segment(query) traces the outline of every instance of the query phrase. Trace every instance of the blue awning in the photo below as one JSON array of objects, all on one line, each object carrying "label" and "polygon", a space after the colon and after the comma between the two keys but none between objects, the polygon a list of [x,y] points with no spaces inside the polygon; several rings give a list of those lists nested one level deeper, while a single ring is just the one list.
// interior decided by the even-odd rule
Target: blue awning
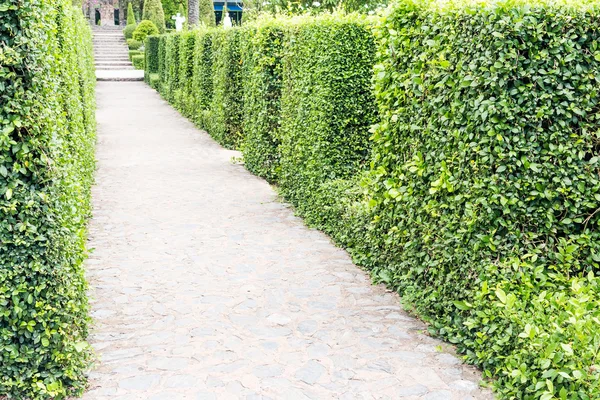
[{"label": "blue awning", "polygon": [[[233,11],[242,11],[242,7],[238,4],[234,3],[229,3],[228,2],[227,7],[230,12]],[[224,5],[222,4],[214,4],[214,10],[217,11],[223,11]]]}]

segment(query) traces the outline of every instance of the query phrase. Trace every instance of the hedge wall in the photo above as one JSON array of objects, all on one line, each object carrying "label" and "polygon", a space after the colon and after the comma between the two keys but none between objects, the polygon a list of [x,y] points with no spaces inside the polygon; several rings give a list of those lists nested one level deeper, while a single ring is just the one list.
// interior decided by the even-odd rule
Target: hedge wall
[{"label": "hedge wall", "polygon": [[212,75],[213,79],[212,102],[210,109],[210,117],[205,119],[207,131],[222,145],[228,148],[237,148],[241,142],[243,135],[242,121],[243,103],[242,80],[242,63],[240,51],[240,37],[246,33],[244,28],[233,28],[229,29],[219,29],[215,31],[212,40]]},{"label": "hedge wall", "polygon": [[375,107],[371,84],[375,52],[373,36],[367,24],[357,17],[333,15],[298,20],[288,28],[285,54],[283,60],[283,86],[281,102],[280,154],[280,172],[278,181],[283,195],[309,223],[327,229],[328,220],[340,218],[329,209],[336,206],[340,196],[337,187],[337,182],[350,179],[361,170],[369,153],[369,126],[375,122]]},{"label": "hedge wall", "polygon": [[283,66],[282,62],[284,48],[285,26],[280,20],[268,20],[260,24],[251,27],[248,33],[247,40],[242,41],[241,48],[243,63],[243,127],[245,138],[242,145],[245,165],[251,172],[266,179],[271,182],[276,182],[279,170],[279,142],[278,133],[281,123],[281,99]]},{"label": "hedge wall", "polygon": [[375,128],[373,164],[367,184],[372,221],[360,252],[364,263],[372,268],[376,277],[398,289],[404,300],[415,306],[418,313],[433,323],[432,327],[466,354],[467,360],[483,368],[487,376],[497,378],[496,385],[503,398],[536,399],[600,399],[598,357],[600,342],[600,282],[596,276],[600,260],[600,182],[598,121],[600,69],[599,8],[574,3],[560,6],[538,2],[512,2],[486,6],[450,5],[443,8],[406,0],[391,9],[377,26],[379,47],[375,89],[382,122]]},{"label": "hedge wall", "polygon": [[191,119],[202,129],[207,129],[208,125],[207,121],[210,116],[210,107],[212,103],[213,95],[213,53],[212,55],[213,39],[216,31],[213,28],[208,30],[202,30],[197,33],[198,37],[195,41],[195,45],[193,61],[193,70],[192,93],[195,112]]},{"label": "hedge wall", "polygon": [[176,90],[175,103],[177,107],[186,117],[190,117],[194,114],[195,108],[192,92],[193,73],[194,65],[194,54],[196,35],[194,32],[186,32],[181,35],[179,54],[179,68],[178,87]]},{"label": "hedge wall", "polygon": [[[191,92],[193,103],[192,118],[222,143],[242,147],[248,169],[278,184],[282,194],[310,224],[324,230],[350,251],[356,263],[371,270],[375,281],[388,284],[403,296],[403,302],[431,324],[431,331],[456,344],[468,362],[478,365],[494,382],[500,399],[600,399],[598,353],[600,346],[600,281],[597,277],[599,261],[600,175],[598,150],[599,14],[594,2],[583,4],[517,0],[490,5],[404,0],[389,8],[376,22],[374,36],[362,18],[340,15],[260,21],[237,30],[212,29],[196,31]],[[159,81],[166,82],[165,68],[159,67]],[[370,91],[374,63],[375,92]]]},{"label": "hedge wall", "polygon": [[86,343],[88,316],[88,307],[82,263],[85,257],[86,223],[91,211],[90,190],[94,168],[95,116],[94,86],[95,82],[90,28],[79,9],[72,8],[70,0],[22,0],[17,5],[10,3],[0,14],[0,35],[3,45],[0,55],[0,364],[0,397],[41,399],[58,398],[80,393],[85,386],[84,370],[88,365],[90,353]]}]

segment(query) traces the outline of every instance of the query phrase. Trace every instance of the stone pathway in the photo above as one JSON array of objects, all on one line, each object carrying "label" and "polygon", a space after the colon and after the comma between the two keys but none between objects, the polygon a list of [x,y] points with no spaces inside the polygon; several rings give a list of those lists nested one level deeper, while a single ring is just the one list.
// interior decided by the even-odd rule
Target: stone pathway
[{"label": "stone pathway", "polygon": [[278,201],[273,188],[230,160],[239,154],[222,148],[184,119],[145,84],[136,82],[100,82],[97,87],[99,132],[97,185],[94,189],[95,213],[91,224],[90,247],[95,248],[88,263],[94,319],[91,341],[101,360],[90,375],[90,390],[83,398],[87,400],[256,399],[399,399],[443,400],[492,399],[491,394],[478,388],[480,374],[449,353],[437,351],[442,343],[423,334],[424,325],[400,310],[398,296],[379,286],[371,286],[367,274],[353,265],[345,251],[333,246],[324,234],[307,228],[288,206]]}]

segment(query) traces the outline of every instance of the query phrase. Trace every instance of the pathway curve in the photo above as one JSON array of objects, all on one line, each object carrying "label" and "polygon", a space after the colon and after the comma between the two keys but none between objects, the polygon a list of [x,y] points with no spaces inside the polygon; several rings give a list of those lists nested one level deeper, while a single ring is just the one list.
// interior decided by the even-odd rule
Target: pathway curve
[{"label": "pathway curve", "polygon": [[424,325],[401,311],[398,296],[378,286],[371,286],[367,274],[353,265],[345,251],[335,247],[324,234],[307,228],[286,205],[279,202],[270,186],[230,161],[238,153],[225,150],[179,115],[151,89],[140,82],[98,82],[99,129],[97,186],[93,189],[95,209],[90,232],[92,252],[88,267],[95,324],[90,339],[101,360],[91,375],[89,392],[83,398],[87,400],[256,399],[403,399],[442,400],[491,399],[490,395],[478,388],[479,374],[450,354],[435,350],[441,343],[423,334]]}]

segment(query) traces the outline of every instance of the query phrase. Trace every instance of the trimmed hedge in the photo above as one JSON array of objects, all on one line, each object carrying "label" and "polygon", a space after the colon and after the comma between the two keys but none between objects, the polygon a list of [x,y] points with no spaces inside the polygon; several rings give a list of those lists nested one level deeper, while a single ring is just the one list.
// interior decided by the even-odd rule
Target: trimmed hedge
[{"label": "trimmed hedge", "polygon": [[195,111],[192,93],[192,88],[194,64],[194,55],[195,41],[197,36],[196,33],[190,31],[182,33],[179,45],[179,67],[178,86],[175,90],[175,104],[184,116],[191,117]]},{"label": "trimmed hedge", "polygon": [[600,344],[600,281],[597,277],[600,259],[600,181],[598,123],[600,68],[599,8],[574,2],[560,6],[538,2],[515,2],[486,5],[431,7],[426,2],[406,1],[395,6],[378,25],[379,63],[376,69],[376,93],[382,120],[375,130],[373,165],[366,184],[371,224],[358,252],[363,263],[373,269],[374,277],[396,288],[437,333],[458,346],[468,361],[483,368],[487,377],[496,378],[496,387],[502,398],[537,399],[600,399],[598,356]]},{"label": "trimmed hedge", "polygon": [[155,35],[151,35],[146,38],[145,45],[145,49],[148,49],[144,53],[146,58],[145,61],[145,81],[150,84],[150,74],[157,74],[159,70],[159,60],[158,55],[160,40],[160,36]]},{"label": "trimmed hedge", "polygon": [[144,54],[140,54],[138,55],[133,55],[131,60],[134,68],[137,70],[143,70],[144,68],[145,57]]},{"label": "trimmed hedge", "polygon": [[205,121],[207,130],[215,140],[227,148],[237,148],[241,142],[243,135],[242,121],[243,103],[242,78],[242,63],[240,49],[240,39],[247,31],[243,28],[236,27],[229,29],[220,29],[216,30],[212,39],[212,75],[213,79],[212,102],[210,109],[210,116]]},{"label": "trimmed hedge", "polygon": [[192,120],[201,128],[206,130],[209,127],[207,121],[210,117],[210,107],[213,101],[213,40],[216,30],[210,28],[209,30],[199,31],[195,43],[193,62],[193,72],[192,93],[195,111]]},{"label": "trimmed hedge", "polygon": [[140,55],[144,55],[145,57],[145,53],[143,51],[135,50],[131,50],[128,52],[130,61],[132,61],[134,55],[135,56]]},{"label": "trimmed hedge", "polygon": [[369,126],[375,122],[375,106],[371,86],[372,72],[375,54],[375,43],[370,29],[363,19],[352,16],[326,15],[318,18],[301,19],[289,28],[283,64],[283,87],[281,101],[281,127],[279,131],[281,160],[278,181],[283,196],[295,206],[298,213],[310,223],[327,230],[327,221],[340,217],[327,212],[338,200],[339,194],[330,183],[350,179],[362,169],[369,154]]},{"label": "trimmed hedge", "polygon": [[[375,281],[385,283],[403,295],[403,302],[429,323],[431,332],[455,344],[468,362],[478,365],[494,383],[500,399],[600,399],[598,355],[600,344],[600,281],[597,277],[600,260],[600,181],[598,123],[600,68],[599,8],[589,4],[514,1],[485,5],[446,2],[444,6],[424,0],[404,0],[388,9],[376,24],[374,37],[366,21],[354,16],[319,16],[257,22],[237,30],[208,29],[195,32],[191,90],[186,84],[180,68],[177,83],[191,98],[191,117],[221,143],[242,148],[248,169],[278,184],[282,194],[311,225],[323,229],[351,253],[356,263],[371,270]],[[159,60],[158,74],[151,77],[163,94],[173,62],[186,69],[189,57],[171,58],[173,42],[162,36],[153,56]],[[375,93],[370,90],[374,63]],[[370,141],[368,126],[375,123]]]},{"label": "trimmed hedge", "polygon": [[143,44],[143,42],[135,39],[127,39],[127,43],[129,51],[130,50],[137,50],[141,48]]},{"label": "trimmed hedge", "polygon": [[73,8],[70,0],[25,0],[0,12],[0,34],[3,44],[0,60],[0,248],[0,397],[41,399],[58,398],[80,394],[86,385],[85,371],[91,357],[87,343],[88,305],[83,267],[85,257],[86,225],[91,212],[90,193],[94,168],[95,121],[94,74],[91,31],[79,8]]},{"label": "trimmed hedge", "polygon": [[266,20],[252,27],[246,40],[242,42],[243,76],[243,123],[245,139],[242,146],[245,165],[251,172],[266,179],[271,182],[276,182],[279,170],[279,142],[278,133],[281,123],[281,99],[283,68],[282,62],[284,49],[285,31],[285,25],[278,20]]}]

